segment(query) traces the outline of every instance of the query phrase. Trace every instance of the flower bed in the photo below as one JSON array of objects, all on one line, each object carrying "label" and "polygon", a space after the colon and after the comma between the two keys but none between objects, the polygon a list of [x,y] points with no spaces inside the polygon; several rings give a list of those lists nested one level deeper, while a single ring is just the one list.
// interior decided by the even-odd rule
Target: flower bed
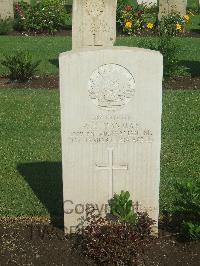
[{"label": "flower bed", "polygon": [[122,10],[118,12],[118,16],[117,21],[118,21],[118,25],[121,29],[123,33],[130,35],[140,35],[146,33],[151,33],[158,34],[163,33],[174,36],[175,35],[179,35],[184,33],[186,24],[189,22],[190,18],[193,14],[190,12],[182,17],[177,13],[173,12],[167,15],[163,16],[159,22],[158,17],[158,9],[150,7],[144,4],[139,5],[138,4],[134,5],[125,5]]}]

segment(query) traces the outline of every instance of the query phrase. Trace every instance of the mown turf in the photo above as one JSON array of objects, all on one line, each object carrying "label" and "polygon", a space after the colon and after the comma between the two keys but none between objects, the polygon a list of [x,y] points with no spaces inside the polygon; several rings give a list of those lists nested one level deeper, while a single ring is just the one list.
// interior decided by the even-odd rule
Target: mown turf
[{"label": "mown turf", "polygon": [[[200,38],[182,38],[176,37],[175,40],[180,49],[179,59],[181,60],[192,61],[200,61]],[[121,37],[117,39],[116,44],[117,45],[122,46],[129,46],[129,47],[138,45],[137,44],[138,40],[141,42],[152,38],[146,37],[148,38],[142,37],[129,37],[123,38],[125,37]],[[153,38],[153,41],[154,39],[156,43],[157,38]]]},{"label": "mown turf", "polygon": [[[179,60],[179,64],[186,68],[188,73],[192,75],[194,77],[200,76],[200,38],[181,38],[178,37],[174,38],[175,42],[177,45],[177,55]],[[137,43],[139,42],[141,47],[145,47],[145,42],[149,43],[149,40],[154,40],[156,43],[157,39],[158,38],[153,38],[147,37],[149,38],[141,37],[131,37],[127,38],[121,37],[117,39],[116,44],[116,45],[123,46],[128,46],[130,47],[139,45]]]},{"label": "mown turf", "polygon": [[[55,161],[60,161],[61,156],[60,143],[59,101],[59,97],[58,92],[54,91],[36,90],[0,90],[0,97],[1,106],[0,111],[0,137],[1,141],[0,150],[0,207],[0,214],[31,215],[37,215],[47,214],[47,209],[50,205],[56,210],[59,204],[58,199],[58,193],[62,194],[62,187],[59,167],[52,167],[50,162]],[[25,165],[28,161],[31,165]],[[42,164],[37,163],[42,161]]]},{"label": "mown turf", "polygon": [[[58,74],[58,57],[60,53],[66,51],[71,50],[71,37],[41,37],[25,36],[21,37],[11,36],[0,36],[0,62],[4,55],[5,54],[10,54],[16,50],[25,50],[29,51],[33,58],[33,60],[40,60],[40,64],[38,74]],[[0,63],[0,75],[5,74],[5,69]]]},{"label": "mown turf", "polygon": [[187,30],[191,30],[193,32],[199,32],[200,30],[200,15],[198,15],[192,16],[190,12],[191,11],[188,11],[190,16],[190,20],[189,23],[186,24],[186,28]]},{"label": "mown turf", "polygon": [[190,10],[199,11],[199,0],[187,0],[187,8]]},{"label": "mown turf", "polygon": [[188,92],[190,91],[168,91],[164,93],[163,110],[162,137],[161,169],[161,184],[160,205],[161,211],[165,210],[172,211],[174,207],[173,204],[173,199],[176,194],[176,192],[173,185],[176,180],[180,181],[186,179],[196,180],[200,178],[199,172],[200,158],[200,119],[199,115],[200,105],[200,95],[198,91]]},{"label": "mown turf", "polygon": [[[71,37],[20,37],[4,36],[0,36],[0,62],[2,59],[4,54],[10,54],[17,49],[28,50],[33,56],[34,60],[41,60],[38,74],[58,74],[58,57],[61,52],[67,51],[71,49]],[[175,39],[179,47],[180,53],[179,58],[185,66],[189,68],[191,73],[198,70],[196,69],[200,69],[200,38],[177,38]],[[136,46],[138,40],[146,40],[146,38],[134,37],[126,38],[128,37],[121,37],[117,38],[116,45],[123,46]],[[6,71],[0,63],[0,76]],[[156,38],[153,39],[156,41]]]},{"label": "mown turf", "polygon": [[[61,163],[60,129],[59,108],[59,91],[35,90],[0,90],[0,137],[1,141],[0,150],[0,215],[57,215],[62,214],[62,196]],[[173,211],[173,199],[176,193],[173,186],[174,181],[186,178],[194,180],[198,178],[199,155],[200,151],[199,134],[199,109],[200,96],[198,91],[164,91],[163,108],[162,144],[161,167],[161,181],[160,200],[161,212],[164,210]]]}]

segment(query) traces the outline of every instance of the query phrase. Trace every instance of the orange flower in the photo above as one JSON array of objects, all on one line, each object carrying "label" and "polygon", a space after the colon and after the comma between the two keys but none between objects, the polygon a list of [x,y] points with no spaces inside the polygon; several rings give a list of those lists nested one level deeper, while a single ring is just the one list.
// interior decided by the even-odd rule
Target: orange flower
[{"label": "orange flower", "polygon": [[190,16],[187,15],[183,16],[183,17],[186,22],[188,22],[190,18],[188,17]]}]

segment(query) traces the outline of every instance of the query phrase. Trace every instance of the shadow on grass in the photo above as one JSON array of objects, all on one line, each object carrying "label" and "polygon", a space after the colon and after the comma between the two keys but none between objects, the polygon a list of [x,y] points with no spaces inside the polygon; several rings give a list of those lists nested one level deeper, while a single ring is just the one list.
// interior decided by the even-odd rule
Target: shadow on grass
[{"label": "shadow on grass", "polygon": [[61,162],[35,162],[33,163],[28,163],[18,164],[17,168],[19,172],[30,186],[38,198],[47,209],[50,214],[51,219],[52,223],[56,226],[63,227],[63,199],[62,170],[62,166]]},{"label": "shadow on grass", "polygon": [[55,65],[58,69],[59,67],[59,60],[57,59],[50,59],[49,62],[53,65]]},{"label": "shadow on grass", "polygon": [[200,61],[186,61],[182,60],[184,61],[180,61],[180,64],[186,67],[188,72],[190,73],[192,77],[200,77]]},{"label": "shadow on grass", "polygon": [[[197,34],[200,34],[200,29],[191,29],[190,31]],[[200,26],[200,23],[197,25]]]}]

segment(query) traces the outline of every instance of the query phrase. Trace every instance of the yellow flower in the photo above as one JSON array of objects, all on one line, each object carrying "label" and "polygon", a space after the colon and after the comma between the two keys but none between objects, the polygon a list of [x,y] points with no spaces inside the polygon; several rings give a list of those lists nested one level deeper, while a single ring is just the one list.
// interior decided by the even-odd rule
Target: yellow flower
[{"label": "yellow flower", "polygon": [[132,26],[132,22],[131,21],[127,21],[125,24],[125,28],[130,29]]},{"label": "yellow flower", "polygon": [[183,16],[183,17],[185,21],[189,21],[189,19],[190,19],[188,15],[187,15]]},{"label": "yellow flower", "polygon": [[181,24],[177,23],[176,26],[176,30],[181,30],[182,28]]},{"label": "yellow flower", "polygon": [[154,26],[154,24],[149,22],[148,24],[147,22],[147,27],[148,29],[152,29]]}]

